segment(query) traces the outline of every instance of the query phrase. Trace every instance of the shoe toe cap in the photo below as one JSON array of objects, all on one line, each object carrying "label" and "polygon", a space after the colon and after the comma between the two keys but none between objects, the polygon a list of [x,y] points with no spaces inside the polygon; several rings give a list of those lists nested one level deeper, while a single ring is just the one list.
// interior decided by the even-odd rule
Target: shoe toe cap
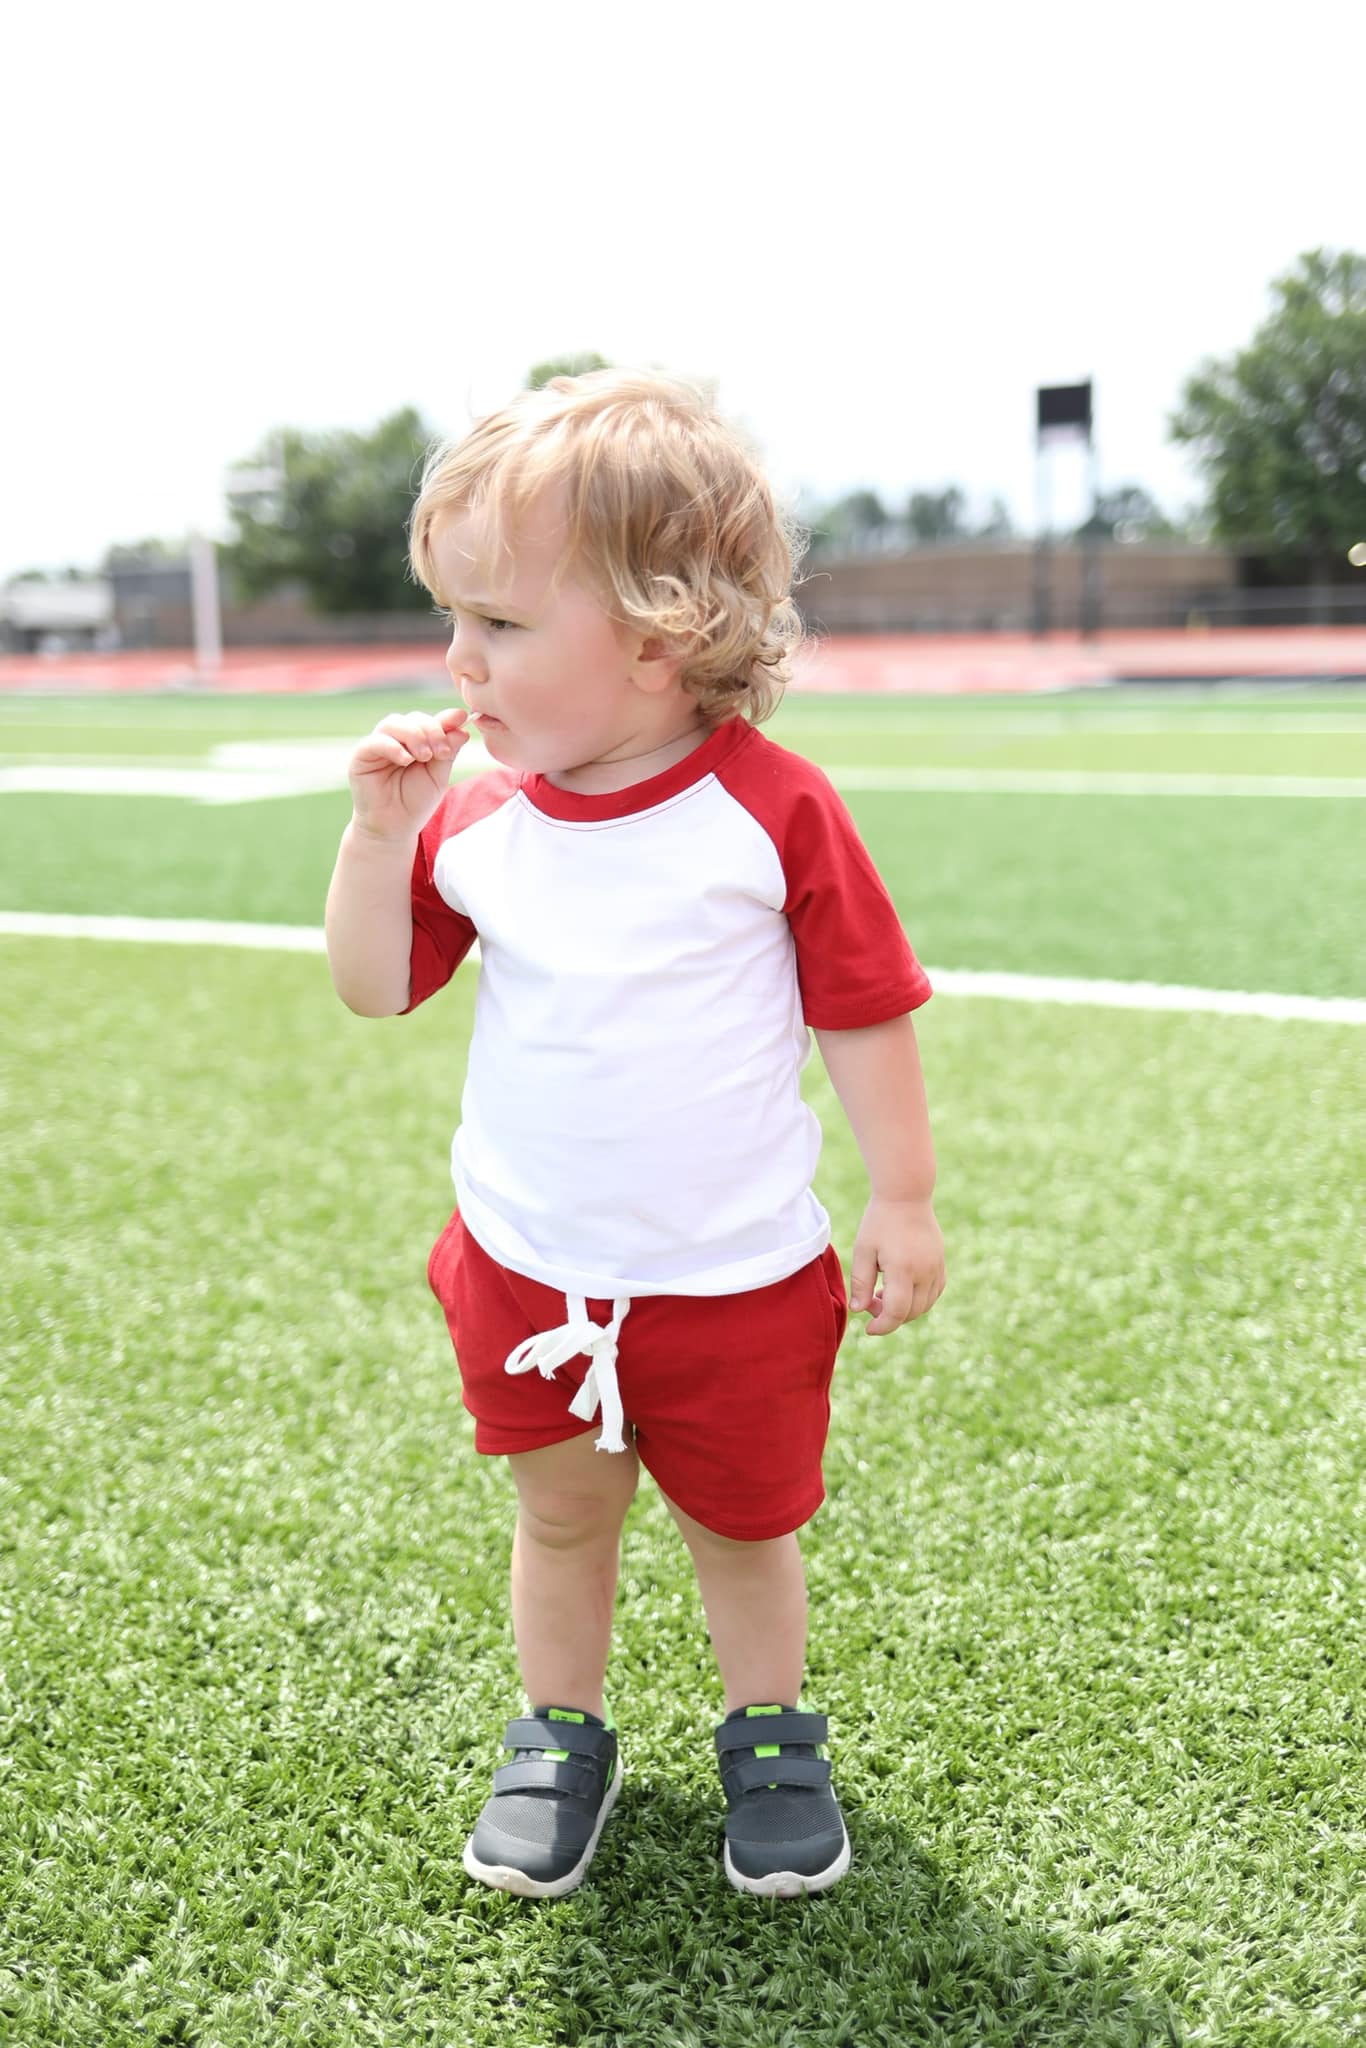
[{"label": "shoe toe cap", "polygon": [[577,1814],[566,1812],[561,1806],[549,1810],[543,1801],[520,1801],[504,1797],[489,1803],[477,1822],[468,1844],[472,1859],[489,1869],[510,1868],[538,1883],[552,1883],[574,1869],[583,1855],[592,1827]]},{"label": "shoe toe cap", "polygon": [[838,1818],[832,1826],[794,1840],[756,1840],[727,1830],[727,1846],[730,1859],[736,1871],[744,1877],[761,1880],[781,1870],[806,1879],[822,1876],[848,1855],[848,1838],[842,1822]]}]

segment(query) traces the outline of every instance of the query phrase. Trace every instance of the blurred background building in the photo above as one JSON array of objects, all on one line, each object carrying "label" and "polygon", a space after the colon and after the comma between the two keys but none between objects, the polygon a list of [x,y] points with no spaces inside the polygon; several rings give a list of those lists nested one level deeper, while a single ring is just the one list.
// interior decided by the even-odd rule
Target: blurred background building
[{"label": "blurred background building", "polygon": [[[946,541],[889,551],[885,543],[812,551],[794,595],[807,625],[833,633],[1021,633],[1033,630],[1038,550],[1034,540]],[[1366,623],[1366,577],[1328,586],[1277,583],[1265,559],[1254,552],[1173,542],[1096,543],[1100,632],[1191,627]],[[88,649],[180,649],[194,645],[189,559],[133,561],[124,557],[104,577],[16,581],[0,592],[0,650],[18,653]],[[301,585],[286,585],[248,604],[238,601],[224,575],[222,642],[239,647],[442,643],[443,622],[422,609],[320,615]],[[1051,630],[1082,630],[1086,548],[1073,542],[1050,546]]]}]

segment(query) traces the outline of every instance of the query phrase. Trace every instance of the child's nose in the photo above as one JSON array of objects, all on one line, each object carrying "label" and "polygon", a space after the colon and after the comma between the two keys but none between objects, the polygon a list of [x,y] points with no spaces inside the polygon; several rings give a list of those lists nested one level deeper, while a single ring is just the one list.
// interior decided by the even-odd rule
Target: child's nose
[{"label": "child's nose", "polygon": [[455,683],[460,686],[464,677],[482,678],[486,672],[483,658],[469,631],[456,627],[445,657],[447,669]]}]

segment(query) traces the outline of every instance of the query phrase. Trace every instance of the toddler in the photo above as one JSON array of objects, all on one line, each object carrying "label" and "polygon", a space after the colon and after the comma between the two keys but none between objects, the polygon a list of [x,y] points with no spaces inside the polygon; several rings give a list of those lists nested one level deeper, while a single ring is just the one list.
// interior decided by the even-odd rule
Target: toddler
[{"label": "toddler", "polygon": [[[943,1242],[931,1205],[935,1164],[912,1014],[931,989],[849,815],[822,771],[756,730],[779,699],[802,628],[789,594],[799,530],[778,508],[748,442],[691,383],[655,372],[604,370],[526,391],[428,461],[410,525],[411,565],[450,617],[448,668],[464,708],[387,716],[350,759],[353,805],[327,899],[327,949],[338,995],[367,1017],[409,1012],[445,985],[477,938],[481,963],[466,1086],[451,1155],[457,1209],[429,1256],[428,1278],[448,1321],[478,1452],[507,1457],[517,1495],[510,1612],[530,1714],[509,1721],[493,1790],[463,1854],[471,1877],[524,1896],[558,1897],[581,1883],[623,1780],[615,1726],[604,1696],[623,1521],[645,1465],[690,1548],[726,1701],[715,1743],[726,1804],[724,1870],[737,1890],[785,1897],[830,1887],[850,1866],[850,1845],[826,1759],[827,1716],[800,1708],[808,1608],[797,1532],[819,1509],[834,1360],[851,1306],[879,1336],[928,1311],[945,1286]],[[821,1132],[798,1087],[813,1032],[866,1164],[871,1191],[853,1249],[849,1303],[826,1212],[811,1191]],[[473,729],[493,765],[446,786]]]}]

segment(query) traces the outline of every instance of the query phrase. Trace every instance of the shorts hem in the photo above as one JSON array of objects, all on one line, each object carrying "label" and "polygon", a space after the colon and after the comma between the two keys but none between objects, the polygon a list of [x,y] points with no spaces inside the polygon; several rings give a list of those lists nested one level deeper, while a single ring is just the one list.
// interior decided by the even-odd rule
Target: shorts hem
[{"label": "shorts hem", "polygon": [[557,1444],[571,1441],[582,1435],[600,1434],[602,1427],[601,1417],[595,1417],[591,1422],[537,1434],[534,1441],[527,1441],[525,1435],[493,1430],[475,1420],[475,1451],[481,1455],[494,1456],[512,1455],[551,1447]]},{"label": "shorts hem", "polygon": [[642,1455],[642,1461],[665,1497],[711,1533],[730,1541],[757,1542],[773,1540],[797,1531],[808,1523],[825,1503],[826,1495],[824,1487],[803,1506],[766,1519],[757,1526],[752,1522],[743,1528],[728,1521],[724,1526],[691,1508],[667,1489]]}]

